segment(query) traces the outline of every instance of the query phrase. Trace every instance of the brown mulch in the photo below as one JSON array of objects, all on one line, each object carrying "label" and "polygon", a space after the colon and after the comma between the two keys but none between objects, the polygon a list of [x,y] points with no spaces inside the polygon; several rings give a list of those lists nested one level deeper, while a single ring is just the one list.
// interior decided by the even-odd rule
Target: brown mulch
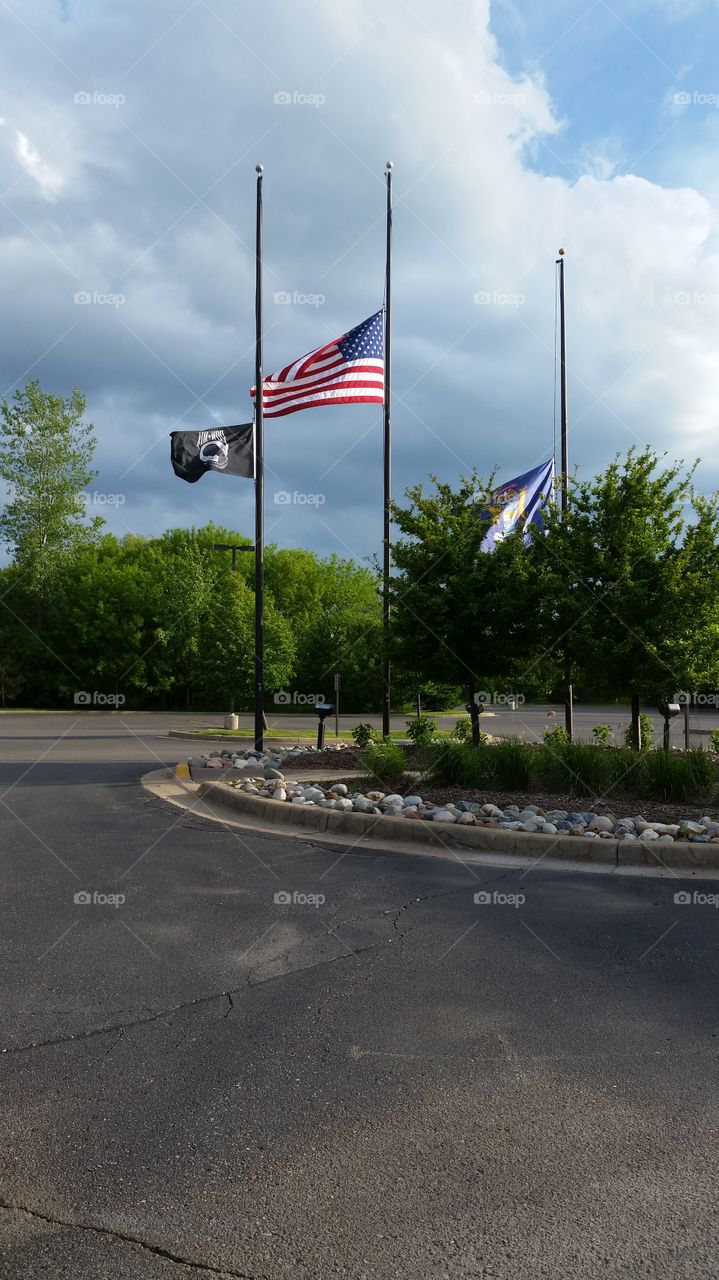
[{"label": "brown mulch", "polygon": [[[552,795],[538,792],[526,793],[503,791],[481,791],[461,787],[428,785],[415,780],[403,783],[396,788],[398,794],[420,794],[424,800],[437,805],[461,800],[479,804],[493,804],[502,809],[513,803],[521,809],[528,803],[544,809],[563,809],[569,812],[589,812],[621,818],[642,816],[648,821],[674,823],[682,819],[694,820],[706,815],[719,821],[719,810],[705,802],[686,803],[655,801],[628,796],[613,796],[605,802],[588,796]],[[389,788],[380,784],[375,778],[344,778],[349,791],[383,790],[389,794]],[[329,787],[331,782],[322,782],[322,786]],[[334,776],[333,782],[342,781]]]},{"label": "brown mulch", "polygon": [[292,757],[291,761],[286,761],[286,768],[290,772],[296,769],[307,770],[318,770],[353,769],[360,767],[358,763],[359,754],[357,749],[353,747],[349,747],[336,751],[312,752]]}]

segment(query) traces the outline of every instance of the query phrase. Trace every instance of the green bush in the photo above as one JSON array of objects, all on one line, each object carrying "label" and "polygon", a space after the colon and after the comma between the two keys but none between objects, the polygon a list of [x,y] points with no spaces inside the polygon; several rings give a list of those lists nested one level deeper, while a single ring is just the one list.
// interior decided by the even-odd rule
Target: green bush
[{"label": "green bush", "polygon": [[495,754],[495,747],[483,744],[476,750],[468,743],[448,740],[433,744],[433,756],[429,771],[433,780],[449,785],[465,786],[469,788],[490,787],[497,784]]},{"label": "green bush", "polygon": [[369,744],[375,741],[377,735],[371,724],[367,723],[358,723],[352,730],[352,736],[358,748],[363,749],[369,746]]},{"label": "green bush", "polygon": [[380,781],[384,785],[393,785],[401,779],[405,765],[404,751],[400,745],[387,741],[370,744],[363,756],[363,764],[367,771]]},{"label": "green bush", "polygon": [[663,800],[681,802],[687,800],[713,800],[717,785],[717,769],[709,754],[700,748],[693,748],[688,751],[678,752],[659,750],[653,751],[642,757],[640,785],[643,794]]},{"label": "green bush", "polygon": [[563,726],[555,726],[557,727],[545,729],[543,733],[543,741],[546,746],[553,749],[561,748],[570,741],[567,731]]},{"label": "green bush", "polygon": [[709,752],[697,748],[687,752],[646,751],[638,754],[627,748],[611,746],[599,750],[592,744],[567,741],[551,748],[531,746],[514,739],[481,745],[476,751],[468,744],[449,739],[433,744],[428,770],[434,782],[480,790],[512,790],[525,793],[539,787],[550,793],[597,798],[611,796],[620,803],[622,795],[679,802],[684,801],[709,802],[716,799],[719,783],[719,769]]},{"label": "green bush", "polygon": [[436,732],[436,723],[431,717],[422,715],[416,717],[412,720],[407,722],[407,735],[416,746],[426,746],[431,742]]},{"label": "green bush", "polygon": [[572,794],[599,795],[609,790],[617,781],[626,765],[623,760],[617,759],[617,749],[608,748],[604,751],[597,751],[596,747],[587,743],[567,741],[556,748],[542,751],[539,755],[537,769],[541,783],[549,789]]},{"label": "green bush", "polygon": [[592,733],[595,745],[602,748],[610,746],[613,740],[613,730],[611,725],[599,723],[593,727]]},{"label": "green bush", "polygon": [[717,754],[719,754],[719,729],[713,729],[710,734],[710,739],[712,751]]},{"label": "green bush", "polygon": [[465,743],[470,742],[472,737],[472,729],[470,717],[458,718],[451,735],[456,741]]},{"label": "green bush", "polygon": [[[654,739],[654,724],[651,716],[644,712],[640,712],[639,718],[641,729],[641,747],[642,751],[648,750],[652,747]],[[630,722],[625,731],[624,736],[624,742],[627,747],[632,748],[632,726]]]}]

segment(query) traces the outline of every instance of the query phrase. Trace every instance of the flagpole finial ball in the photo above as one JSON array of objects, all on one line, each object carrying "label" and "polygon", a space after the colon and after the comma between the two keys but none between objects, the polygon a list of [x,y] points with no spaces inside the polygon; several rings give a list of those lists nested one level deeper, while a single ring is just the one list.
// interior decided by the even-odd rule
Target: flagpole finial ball
[{"label": "flagpole finial ball", "polygon": [[262,175],[263,173],[263,166],[262,164],[258,164],[254,167],[258,175]]},{"label": "flagpole finial ball", "polygon": [[564,256],[565,252],[564,248],[560,248],[558,251],[558,252],[560,256]]},{"label": "flagpole finial ball", "polygon": [[386,171],[389,172],[393,169],[393,162],[389,160],[386,163]]}]

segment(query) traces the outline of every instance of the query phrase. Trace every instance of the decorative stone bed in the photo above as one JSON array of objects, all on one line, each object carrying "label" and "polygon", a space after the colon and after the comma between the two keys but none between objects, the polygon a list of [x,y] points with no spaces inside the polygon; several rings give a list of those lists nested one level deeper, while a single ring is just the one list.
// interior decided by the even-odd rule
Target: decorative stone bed
[{"label": "decorative stone bed", "polygon": [[[354,780],[318,782],[286,778],[284,770],[292,769],[299,758],[307,759],[307,746],[261,754],[253,750],[213,752],[189,760],[190,773],[195,780],[219,780],[249,796],[293,806],[369,816],[401,817],[411,821],[558,837],[567,836],[618,842],[719,844],[719,820],[707,814],[687,816],[688,806],[676,806],[683,811],[674,821],[652,820],[637,812],[619,817],[613,812],[549,806],[548,802],[498,805],[486,800],[452,798],[442,802],[422,796],[416,775],[407,775],[406,795],[370,787],[359,791]],[[439,788],[427,785],[434,796]]]}]

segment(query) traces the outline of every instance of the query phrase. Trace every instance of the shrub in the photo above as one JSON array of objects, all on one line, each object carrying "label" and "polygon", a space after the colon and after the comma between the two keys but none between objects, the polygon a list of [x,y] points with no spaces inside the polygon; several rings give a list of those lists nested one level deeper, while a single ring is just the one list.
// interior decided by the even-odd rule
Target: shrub
[{"label": "shrub", "polygon": [[557,726],[554,728],[548,728],[544,730],[543,737],[544,744],[550,748],[557,749],[562,747],[570,741],[567,731],[563,726]]},{"label": "shrub", "polygon": [[613,730],[611,726],[607,724],[598,723],[593,728],[592,733],[595,745],[598,747],[607,747],[613,742]]},{"label": "shrub", "polygon": [[719,754],[719,729],[713,729],[710,734],[710,739],[712,751],[717,754]]},{"label": "shrub", "polygon": [[[653,744],[654,738],[654,725],[651,716],[644,712],[640,712],[639,718],[641,729],[641,750],[649,750]],[[630,722],[625,731],[624,736],[625,745],[630,748],[632,747],[632,726]]]},{"label": "shrub", "polygon": [[407,735],[416,746],[424,746],[430,743],[436,731],[436,723],[431,717],[421,715],[408,722]]},{"label": "shrub", "polygon": [[400,745],[387,741],[370,744],[364,754],[363,763],[367,770],[383,784],[394,784],[400,780],[404,771],[405,762],[403,749]]},{"label": "shrub", "polygon": [[[584,795],[601,795],[615,785],[627,767],[627,763],[622,759],[623,753],[610,748],[600,752],[591,744],[568,741],[557,749],[542,752],[539,763],[539,772],[543,783],[549,787]],[[635,762],[635,757],[630,754],[630,762]]]},{"label": "shrub", "polygon": [[491,752],[499,786],[524,791],[530,787],[534,753],[531,746],[514,737],[499,741],[484,749]]},{"label": "shrub", "polygon": [[449,740],[433,744],[433,759],[429,770],[433,780],[441,783],[475,788],[493,786],[497,783],[495,753],[495,747],[484,744],[476,750],[468,743]]},{"label": "shrub", "polygon": [[709,754],[700,748],[694,748],[684,752],[653,751],[642,757],[641,777],[639,784],[643,792],[657,798],[670,801],[699,800],[711,800],[714,796],[717,784],[717,769]]},{"label": "shrub", "polygon": [[456,741],[466,743],[471,742],[472,734],[472,727],[470,717],[458,718],[451,735]]},{"label": "shrub", "polygon": [[352,730],[352,736],[358,748],[363,749],[369,746],[376,738],[376,733],[371,724],[367,723],[358,723]]}]

